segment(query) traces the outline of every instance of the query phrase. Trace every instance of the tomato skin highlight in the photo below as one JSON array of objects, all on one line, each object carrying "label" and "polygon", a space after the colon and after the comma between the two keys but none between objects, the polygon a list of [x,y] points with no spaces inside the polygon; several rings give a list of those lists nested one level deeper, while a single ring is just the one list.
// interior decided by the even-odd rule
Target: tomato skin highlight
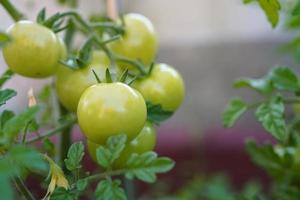
[{"label": "tomato skin highlight", "polygon": [[150,76],[140,79],[135,81],[132,86],[136,89],[142,94],[146,101],[149,101],[154,104],[160,104],[164,110],[169,111],[173,111],[177,110],[182,103],[184,99],[185,93],[185,89],[184,82],[180,74],[172,67],[166,64],[161,63],[155,65],[150,75]]},{"label": "tomato skin highlight", "polygon": [[98,77],[103,81],[105,77],[105,70],[109,67],[110,63],[108,58],[103,51],[94,51],[92,54],[92,59],[91,63],[87,66],[83,68],[76,70],[69,69],[65,66],[60,66],[56,74],[55,84],[58,97],[63,106],[68,110],[72,112],[76,112],[78,103],[80,98],[85,89],[92,85],[97,84],[97,81],[92,71],[92,69],[97,73]]},{"label": "tomato skin highlight", "polygon": [[[122,56],[135,60],[139,59],[146,65],[150,65],[155,58],[157,52],[158,46],[158,41],[156,32],[153,25],[149,19],[142,15],[134,13],[129,13],[124,16],[125,26],[125,33],[121,39],[113,42],[108,45],[111,50],[115,53]],[[118,66],[122,68],[134,69],[134,67],[128,64],[122,62],[118,62]]]},{"label": "tomato skin highlight", "polygon": [[[125,167],[127,161],[131,154],[135,153],[140,154],[145,153],[145,152],[154,150],[156,144],[157,134],[155,128],[150,122],[146,122],[145,126],[143,128],[139,134],[138,133],[137,137],[128,143],[126,145],[123,151],[118,159],[114,162],[113,167],[113,168],[118,169]],[[96,153],[96,149],[101,145],[87,140],[87,147],[89,154],[94,161],[97,162]]]},{"label": "tomato skin highlight", "polygon": [[8,43],[3,49],[3,56],[9,68],[13,71],[18,74],[26,77],[37,78],[44,78],[52,75],[56,72],[59,65],[60,54],[61,52],[58,38],[53,31],[41,25],[34,22],[24,20],[16,23],[9,27],[7,31],[12,38],[12,42]]},{"label": "tomato skin highlight", "polygon": [[125,84],[121,83],[102,83],[91,86],[84,91],[79,101],[77,110],[78,122],[84,135],[91,141],[100,144],[104,144],[108,138],[113,135],[126,134],[129,140],[130,140],[136,137],[143,127],[145,123],[147,115],[147,110],[145,102],[142,96],[139,92]]}]

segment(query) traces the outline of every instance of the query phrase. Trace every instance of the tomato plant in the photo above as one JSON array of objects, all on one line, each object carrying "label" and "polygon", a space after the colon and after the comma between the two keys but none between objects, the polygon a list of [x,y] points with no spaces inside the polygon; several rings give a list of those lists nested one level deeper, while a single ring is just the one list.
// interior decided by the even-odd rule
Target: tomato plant
[{"label": "tomato plant", "polygon": [[[276,144],[270,142],[261,144],[253,140],[248,140],[246,144],[247,151],[254,163],[266,171],[272,179],[271,187],[269,194],[256,193],[250,199],[271,199],[280,200],[284,199],[291,200],[300,198],[299,175],[299,148],[300,144],[299,135],[299,119],[298,106],[300,101],[299,97],[300,77],[295,71],[286,66],[275,66],[266,75],[259,78],[242,78],[235,81],[233,85],[237,88],[249,88],[257,92],[262,96],[261,100],[254,102],[249,102],[240,97],[232,98],[223,113],[223,122],[225,127],[232,127],[241,116],[247,111],[254,109],[255,117],[265,130],[276,140]],[[276,0],[272,1],[261,1],[257,1],[264,12],[272,27],[277,27],[281,15],[285,15],[285,24],[291,29],[299,30],[299,25],[297,22],[300,18],[300,5],[299,1],[280,2]],[[299,48],[298,37],[287,44],[283,49],[296,53],[298,46]],[[290,104],[296,110],[292,115],[287,115]],[[280,10],[283,6],[286,10]],[[243,1],[249,3],[253,1]]]},{"label": "tomato plant", "polygon": [[[48,187],[42,199],[79,199],[83,198],[115,200],[133,199],[135,198],[125,191],[118,176],[122,175],[129,181],[135,178],[148,183],[156,182],[156,174],[166,172],[174,168],[174,161],[166,157],[159,157],[154,151],[157,138],[154,123],[157,126],[171,116],[182,102],[184,94],[183,80],[177,71],[165,65],[169,72],[164,73],[159,71],[161,64],[155,65],[155,57],[157,50],[157,37],[152,22],[141,14],[126,14],[122,20],[114,20],[102,15],[98,20],[87,20],[73,10],[47,16],[46,8],[41,9],[36,17],[36,21],[30,21],[8,0],[1,0],[0,3],[15,22],[4,32],[0,31],[0,46],[8,69],[0,78],[0,106],[4,106],[7,101],[17,95],[15,90],[1,88],[11,77],[19,75],[29,78],[52,78],[53,82],[45,86],[36,99],[33,89],[28,88],[28,106],[22,113],[15,113],[2,107],[0,115],[0,186],[1,200],[22,199],[33,200],[37,196],[26,183],[27,175],[34,174],[46,179],[45,174],[49,174],[46,183]],[[157,75],[156,82],[166,89],[159,102],[152,98],[146,98],[146,89],[141,89],[142,94],[132,86],[134,82],[152,78]],[[97,173],[84,172],[82,160],[85,155],[85,142],[72,143],[72,129],[77,123],[80,127],[92,158],[97,162]],[[79,49],[75,44],[74,39],[77,33],[83,35]],[[173,103],[166,99],[166,95],[174,95],[177,100]],[[76,1],[58,1],[75,7]],[[58,142],[54,142],[52,136],[58,134]],[[95,189],[91,186],[95,181],[98,185]],[[169,84],[175,84],[175,92]],[[92,195],[90,190],[94,190]]]}]

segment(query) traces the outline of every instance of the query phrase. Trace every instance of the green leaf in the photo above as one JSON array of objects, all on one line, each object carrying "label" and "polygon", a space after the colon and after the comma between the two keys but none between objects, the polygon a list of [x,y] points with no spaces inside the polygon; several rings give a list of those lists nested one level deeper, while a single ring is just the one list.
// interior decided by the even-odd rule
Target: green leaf
[{"label": "green leaf", "polygon": [[11,118],[15,116],[14,112],[9,110],[5,110],[1,113],[0,118],[0,130],[2,130],[6,122],[11,119]]},{"label": "green leaf", "polygon": [[15,90],[9,89],[3,89],[5,90],[0,90],[0,106],[4,105],[6,102],[7,101],[13,97],[17,95],[15,94],[17,94]]},{"label": "green leaf", "polygon": [[68,151],[67,157],[64,161],[68,170],[73,171],[73,170],[81,168],[81,167],[80,163],[84,155],[84,144],[83,146],[82,142],[78,142],[80,143],[75,143],[71,145]]},{"label": "green leaf", "polygon": [[272,82],[269,76],[267,76],[260,79],[253,79],[245,78],[239,79],[235,81],[234,81],[233,85],[235,88],[248,87],[249,87],[257,91],[262,94],[268,94],[272,93],[273,89],[272,84]]},{"label": "green leaf", "polygon": [[243,99],[237,98],[233,98],[226,107],[223,113],[223,123],[224,127],[228,128],[233,126],[234,124],[238,119],[247,109],[247,103],[242,100]]},{"label": "green leaf", "polygon": [[11,118],[5,123],[3,128],[3,132],[8,139],[13,139],[19,132],[21,130],[26,126],[29,121],[33,120],[34,117],[37,112],[38,112],[39,108],[40,107],[35,106],[33,107],[27,108],[24,112]]},{"label": "green leaf", "polygon": [[36,21],[37,23],[42,24],[43,24],[46,18],[46,8],[44,8],[41,10],[40,11],[37,16]]},{"label": "green leaf", "polygon": [[106,83],[112,83],[113,81],[112,82],[112,77],[110,72],[108,68],[107,67],[105,75]]},{"label": "green leaf", "polygon": [[126,200],[127,198],[124,189],[120,187],[121,182],[119,181],[121,180],[102,180],[102,181],[98,183],[95,193],[96,200]]},{"label": "green leaf", "polygon": [[28,121],[27,127],[27,131],[30,132],[35,132],[39,129],[39,125],[35,119],[31,120],[29,123]]},{"label": "green leaf", "polygon": [[243,0],[243,3],[246,4],[256,1],[257,0]]},{"label": "green leaf", "polygon": [[274,87],[280,90],[295,91],[299,91],[300,89],[299,79],[297,75],[290,69],[287,67],[276,67],[278,68],[274,68],[270,73],[270,74]]},{"label": "green leaf", "polygon": [[40,153],[34,149],[21,145],[17,145],[19,146],[15,146],[10,149],[9,154],[10,157],[16,165],[17,166],[19,167],[28,169],[32,171],[46,171],[47,169],[47,164],[44,159],[41,153]]},{"label": "green leaf", "polygon": [[164,121],[171,117],[173,114],[173,112],[169,111],[165,111],[160,104],[153,104],[150,102],[146,102],[147,110],[147,120],[153,123],[158,124],[159,124]]},{"label": "green leaf", "polygon": [[166,172],[170,170],[174,167],[175,164],[173,160],[169,159],[170,158],[162,157],[158,158],[156,153],[154,152],[145,152],[147,153],[139,154],[132,154],[127,161],[126,166],[127,171],[125,175],[127,179],[132,179],[135,177],[145,182],[152,183],[156,181],[156,174],[158,173],[162,173]]},{"label": "green leaf", "polygon": [[0,32],[0,48],[2,48],[6,45],[11,41],[11,37],[7,34],[3,32]]},{"label": "green leaf", "polygon": [[78,64],[78,67],[81,68],[85,67],[90,62],[91,58],[93,41],[92,39],[88,39],[85,43],[81,48],[79,51],[78,56],[78,58],[76,60]]},{"label": "green leaf", "polygon": [[0,87],[2,87],[6,81],[10,79],[14,73],[10,70],[9,69],[7,70],[1,75],[0,80]]},{"label": "green leaf", "polygon": [[0,177],[0,181],[1,185],[0,189],[1,199],[4,200],[12,200],[14,199],[14,195],[12,187],[10,182],[9,177],[10,176],[6,175],[1,174]]},{"label": "green leaf", "polygon": [[66,190],[65,188],[61,187],[57,187],[51,195],[50,198],[50,200],[72,200],[76,199],[76,195],[75,193],[70,191],[71,190]]},{"label": "green leaf", "polygon": [[111,166],[115,160],[119,158],[122,151],[124,150],[127,139],[127,136],[124,134],[120,134],[122,135],[118,135],[109,137],[107,141],[105,146],[99,146],[96,151],[96,153],[98,164],[99,164],[105,168],[107,168],[111,167]]},{"label": "green leaf", "polygon": [[55,147],[54,143],[47,137],[48,138],[43,139],[43,147],[47,153],[48,154],[52,156],[55,155],[56,150]]},{"label": "green leaf", "polygon": [[294,15],[300,15],[300,2],[298,2],[293,9],[291,14]]},{"label": "green leaf", "polygon": [[280,4],[278,0],[258,0],[260,6],[263,10],[264,11],[266,16],[267,16],[268,20],[271,24],[273,28],[277,26],[279,19]]},{"label": "green leaf", "polygon": [[275,138],[281,141],[285,140],[287,135],[286,130],[286,124],[284,118],[284,105],[281,97],[276,96],[272,98],[269,102],[261,104],[257,109],[255,114],[257,119],[267,131],[271,133]]},{"label": "green leaf", "polygon": [[76,188],[80,191],[84,191],[88,185],[88,181],[85,177],[84,179],[79,179],[76,183]]},{"label": "green leaf", "polygon": [[281,159],[279,155],[275,152],[272,145],[270,144],[266,144],[259,147],[256,143],[255,141],[249,140],[246,144],[246,149],[249,154],[250,154],[251,158],[255,163],[269,172],[269,173],[274,174],[280,173],[283,169],[282,165],[281,164]]}]

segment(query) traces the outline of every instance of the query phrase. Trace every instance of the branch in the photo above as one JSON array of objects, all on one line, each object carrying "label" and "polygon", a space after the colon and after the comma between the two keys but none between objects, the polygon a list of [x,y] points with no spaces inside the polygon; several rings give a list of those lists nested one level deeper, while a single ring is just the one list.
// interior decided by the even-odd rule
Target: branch
[{"label": "branch", "polygon": [[14,21],[18,21],[22,19],[25,16],[20,12],[19,12],[9,0],[0,0],[0,3],[9,14]]},{"label": "branch", "polygon": [[62,131],[63,130],[76,122],[76,120],[77,119],[71,120],[58,127],[43,134],[40,134],[42,135],[31,139],[27,141],[26,140],[26,144],[28,144],[33,143],[42,139],[46,137],[52,136],[53,135],[57,133]]}]

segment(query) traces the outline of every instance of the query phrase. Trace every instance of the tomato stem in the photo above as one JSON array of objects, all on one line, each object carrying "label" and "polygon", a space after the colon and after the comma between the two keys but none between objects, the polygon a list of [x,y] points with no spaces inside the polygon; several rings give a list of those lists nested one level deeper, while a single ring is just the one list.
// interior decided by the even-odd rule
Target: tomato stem
[{"label": "tomato stem", "polygon": [[41,134],[40,136],[36,137],[26,141],[26,144],[28,144],[36,142],[41,140],[47,137],[49,137],[58,133],[70,126],[74,124],[76,121],[76,119],[72,120],[71,120],[54,129]]},{"label": "tomato stem", "polygon": [[14,178],[14,181],[18,190],[20,191],[26,200],[35,200],[34,196],[32,194],[26,186],[23,181],[19,176],[18,176]]},{"label": "tomato stem", "polygon": [[19,12],[13,4],[8,0],[0,0],[0,3],[8,13],[14,21],[18,21],[22,19],[25,16],[20,12]]}]

